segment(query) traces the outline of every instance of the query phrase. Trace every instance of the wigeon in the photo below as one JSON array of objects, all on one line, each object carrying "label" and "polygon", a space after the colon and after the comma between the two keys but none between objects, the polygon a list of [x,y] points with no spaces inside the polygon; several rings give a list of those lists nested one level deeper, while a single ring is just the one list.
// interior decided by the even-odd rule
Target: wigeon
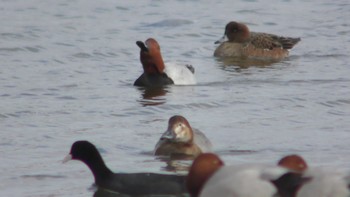
[{"label": "wigeon", "polygon": [[187,188],[192,197],[211,197],[215,196],[226,197],[273,197],[277,195],[281,197],[286,197],[290,195],[293,195],[299,185],[303,183],[302,174],[291,172],[285,168],[274,166],[250,165],[224,166],[223,162],[217,155],[210,153],[205,153],[200,155],[194,160],[189,172],[187,179]]},{"label": "wigeon", "polygon": [[[293,46],[299,42],[301,38],[284,37],[266,33],[250,32],[248,28],[245,24],[232,21],[228,23],[225,28],[225,32],[223,38],[215,43],[221,43],[216,49],[213,56],[220,57],[227,57],[248,58],[280,60],[288,56],[289,52],[288,50],[293,48]],[[227,36],[228,41],[224,41]]]},{"label": "wigeon", "polygon": [[166,131],[162,135],[155,147],[154,154],[157,155],[174,155],[178,154],[191,155],[195,157],[202,153],[211,151],[212,145],[207,137],[200,131],[192,128],[186,118],[182,116],[177,115],[171,117],[168,122],[168,127]]},{"label": "wigeon", "polygon": [[196,80],[194,74],[194,68],[190,65],[180,65],[173,63],[168,63],[164,64],[159,45],[157,41],[152,38],[148,38],[145,42],[139,41],[136,42],[140,49],[140,60],[142,64],[144,72],[134,83],[135,86],[154,87],[159,87],[171,84],[180,85],[192,85],[196,84]]},{"label": "wigeon", "polygon": [[105,164],[100,154],[94,145],[87,141],[75,141],[72,146],[69,154],[65,158],[63,162],[66,162],[72,159],[75,160],[79,160],[85,163],[90,169],[94,175],[95,183],[100,189],[103,189],[129,195],[170,195],[187,193],[185,182],[185,176],[177,175],[149,173],[113,173]]},{"label": "wigeon", "polygon": [[349,197],[350,195],[349,187],[350,181],[350,177],[348,174],[333,169],[319,168],[315,168],[309,169],[305,160],[301,156],[297,155],[289,155],[282,158],[277,164],[281,166],[302,173],[304,178],[309,180],[297,189],[297,194],[292,197]]}]

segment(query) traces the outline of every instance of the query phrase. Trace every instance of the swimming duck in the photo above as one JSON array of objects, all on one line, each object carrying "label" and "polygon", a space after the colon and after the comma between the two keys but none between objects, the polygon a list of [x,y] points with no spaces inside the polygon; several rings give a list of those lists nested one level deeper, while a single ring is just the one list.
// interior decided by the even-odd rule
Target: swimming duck
[{"label": "swimming duck", "polygon": [[297,172],[303,173],[308,167],[308,166],[305,160],[299,155],[295,154],[291,154],[283,157],[279,160],[278,165],[289,169],[294,171]]},{"label": "swimming duck", "polygon": [[145,42],[139,41],[136,42],[140,49],[140,60],[142,64],[144,72],[134,83],[135,86],[154,87],[161,87],[167,85],[173,84],[178,85],[192,85],[196,84],[196,80],[194,74],[194,67],[190,65],[181,65],[174,63],[164,63],[158,42],[153,38],[148,38]]},{"label": "swimming duck", "polygon": [[227,197],[273,197],[277,195],[284,197],[292,196],[298,188],[304,181],[300,173],[291,172],[285,168],[274,166],[254,165],[254,164],[230,166],[224,166],[224,162],[216,155],[211,153],[205,153],[198,156],[193,162],[187,178],[187,188],[192,197],[210,197],[214,196]]},{"label": "swimming duck", "polygon": [[335,169],[324,168],[324,167],[309,168],[305,160],[301,156],[297,155],[289,155],[282,158],[277,164],[303,174],[303,177],[309,178],[309,181],[306,181],[303,185],[299,187],[297,193],[295,197],[349,197],[350,195],[349,187],[350,185],[350,175]]},{"label": "swimming duck", "polygon": [[185,117],[179,115],[175,115],[170,118],[168,122],[168,127],[166,131],[162,135],[155,147],[154,154],[157,155],[167,155],[178,154],[191,155],[195,157],[204,152],[211,152],[212,145],[207,137],[200,131],[195,129],[193,130],[189,123]]},{"label": "swimming duck", "polygon": [[[248,27],[245,24],[233,21],[227,24],[225,28],[225,32],[223,38],[215,42],[216,44],[221,43],[214,52],[214,56],[219,57],[229,57],[248,58],[276,60],[282,59],[288,56],[289,52],[288,50],[293,48],[301,39],[299,38],[285,37],[267,33],[254,32],[250,32]],[[225,38],[228,38],[228,41],[225,41]]]},{"label": "swimming duck", "polygon": [[329,169],[322,167],[323,168],[314,168],[306,170],[303,175],[305,177],[309,177],[310,181],[306,182],[298,191],[296,197],[350,197],[350,192],[349,190],[350,186],[349,181],[350,183],[350,178],[349,174],[343,172],[335,169]]},{"label": "swimming duck", "polygon": [[113,173],[105,164],[100,154],[96,148],[93,144],[87,141],[75,141],[72,146],[70,152],[65,158],[62,162],[66,162],[70,160],[77,160],[81,161],[87,165],[93,173],[96,185],[100,188],[116,192],[123,194],[134,195],[156,195],[181,194],[186,193],[185,180],[186,180],[185,176],[177,175],[164,174],[150,173]]}]

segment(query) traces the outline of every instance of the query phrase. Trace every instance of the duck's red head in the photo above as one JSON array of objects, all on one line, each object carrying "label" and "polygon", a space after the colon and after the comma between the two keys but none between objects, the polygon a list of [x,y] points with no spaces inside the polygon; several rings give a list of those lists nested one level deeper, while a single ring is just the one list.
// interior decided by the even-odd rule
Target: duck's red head
[{"label": "duck's red head", "polygon": [[224,163],[217,155],[210,153],[204,153],[200,155],[193,161],[193,162],[188,174],[187,181],[187,186],[188,190],[191,195],[191,197],[198,197],[204,185],[211,176],[220,168],[224,165]]},{"label": "duck's red head", "polygon": [[141,41],[137,41],[136,43],[140,48],[140,60],[143,66],[144,72],[147,74],[156,74],[160,73],[160,74],[164,73],[164,70],[165,66],[162,57],[159,44],[158,43],[155,39],[151,38],[148,38],[144,43]]},{"label": "duck's red head", "polygon": [[308,167],[307,163],[306,162],[301,156],[294,154],[292,155],[288,155],[282,158],[278,163],[278,165],[295,171],[298,172],[304,172]]}]

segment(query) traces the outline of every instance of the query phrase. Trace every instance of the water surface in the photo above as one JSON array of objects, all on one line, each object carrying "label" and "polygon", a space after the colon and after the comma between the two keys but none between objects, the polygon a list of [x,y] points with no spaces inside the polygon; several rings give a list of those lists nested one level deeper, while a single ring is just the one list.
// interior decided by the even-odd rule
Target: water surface
[{"label": "water surface", "polygon": [[[60,162],[68,152],[72,143],[77,140],[89,140],[99,147],[108,166],[115,172],[154,172],[169,173],[166,162],[155,158],[150,153],[162,132],[166,129],[168,119],[175,114],[181,114],[189,120],[192,126],[201,130],[211,139],[217,153],[229,164],[251,162],[274,163],[283,155],[294,153],[302,154],[311,165],[320,165],[350,170],[350,136],[350,69],[349,64],[350,42],[350,6],[348,1],[227,1],[198,1],[194,0],[162,1],[93,1],[89,0],[61,1],[10,1],[2,0],[1,4],[0,57],[1,61],[0,76],[0,149],[1,161],[0,196],[93,196],[94,192],[90,187],[94,179],[88,169],[81,162],[70,162],[64,165]],[[297,37],[302,39],[290,53],[290,57],[280,62],[269,65],[245,67],[213,57],[214,42],[223,35],[226,23],[232,20],[247,23],[251,30]],[[147,91],[132,86],[133,82],[143,72],[139,60],[139,49],[134,42],[155,37],[162,47],[163,57],[166,61],[177,61],[191,64],[195,67],[198,84],[194,86],[171,86],[157,92]]]}]

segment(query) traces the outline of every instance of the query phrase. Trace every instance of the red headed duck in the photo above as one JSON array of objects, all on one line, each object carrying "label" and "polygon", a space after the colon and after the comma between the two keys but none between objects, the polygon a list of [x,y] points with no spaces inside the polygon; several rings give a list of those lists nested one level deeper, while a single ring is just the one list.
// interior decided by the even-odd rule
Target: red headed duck
[{"label": "red headed duck", "polygon": [[193,162],[187,177],[187,181],[186,186],[187,184],[188,191],[192,197],[198,197],[203,187],[209,178],[213,176],[213,174],[217,172],[223,165],[224,167],[224,163],[217,155],[210,153],[204,153],[200,155],[193,161]]},{"label": "red headed duck", "polygon": [[281,166],[303,174],[304,178],[309,180],[302,185],[297,189],[297,193],[292,197],[349,197],[350,195],[349,186],[350,176],[347,174],[334,169],[319,168],[315,168],[309,169],[305,160],[301,156],[297,155],[289,155],[282,158],[277,164]]},{"label": "red headed duck", "polygon": [[142,64],[144,72],[134,83],[135,86],[154,87],[159,87],[172,84],[179,85],[192,85],[196,84],[196,80],[194,76],[194,68],[190,65],[180,65],[173,63],[164,63],[158,42],[153,38],[148,38],[145,42],[139,41],[136,42],[140,49],[140,60]]},{"label": "red headed duck", "polygon": [[99,189],[104,189],[106,190],[134,196],[135,195],[175,195],[187,193],[185,183],[186,177],[179,175],[148,173],[113,173],[105,164],[100,154],[95,146],[91,143],[87,141],[75,141],[72,146],[70,152],[62,162],[66,162],[73,159],[81,161],[89,167],[93,174],[95,182]]},{"label": "red headed duck", "polygon": [[[288,50],[293,48],[300,40],[300,38],[285,37],[279,36],[272,34],[256,32],[250,32],[248,28],[245,24],[232,21],[226,25],[225,30],[224,37],[220,40],[214,43],[221,43],[216,49],[213,56],[220,57],[228,57],[249,58],[260,59],[279,60],[284,58],[288,56],[289,52]],[[228,41],[224,41],[227,36]]]},{"label": "red headed duck", "polygon": [[350,186],[349,184],[350,178],[349,174],[335,169],[317,168],[312,168],[314,169],[309,169],[304,172],[304,177],[307,177],[311,180],[307,182],[298,190],[296,197],[350,197],[350,192],[349,190]]},{"label": "red headed duck", "polygon": [[194,129],[194,131],[185,117],[179,115],[175,115],[170,118],[168,122],[168,127],[166,131],[162,135],[155,147],[154,154],[157,155],[173,155],[179,154],[190,155],[195,157],[202,153],[211,151],[212,145],[209,140],[201,131]]},{"label": "red headed duck", "polygon": [[278,165],[289,169],[294,171],[297,172],[303,173],[308,167],[307,163],[306,162],[301,156],[294,154],[290,155],[285,156],[279,160]]},{"label": "red headed duck", "polygon": [[200,155],[194,160],[189,172],[187,179],[187,188],[192,197],[210,197],[214,196],[227,197],[273,197],[277,195],[281,197],[288,197],[295,191],[297,186],[302,183],[301,175],[298,173],[291,172],[285,168],[275,166],[253,165],[224,166],[223,162],[217,155],[210,153],[206,153]]}]

